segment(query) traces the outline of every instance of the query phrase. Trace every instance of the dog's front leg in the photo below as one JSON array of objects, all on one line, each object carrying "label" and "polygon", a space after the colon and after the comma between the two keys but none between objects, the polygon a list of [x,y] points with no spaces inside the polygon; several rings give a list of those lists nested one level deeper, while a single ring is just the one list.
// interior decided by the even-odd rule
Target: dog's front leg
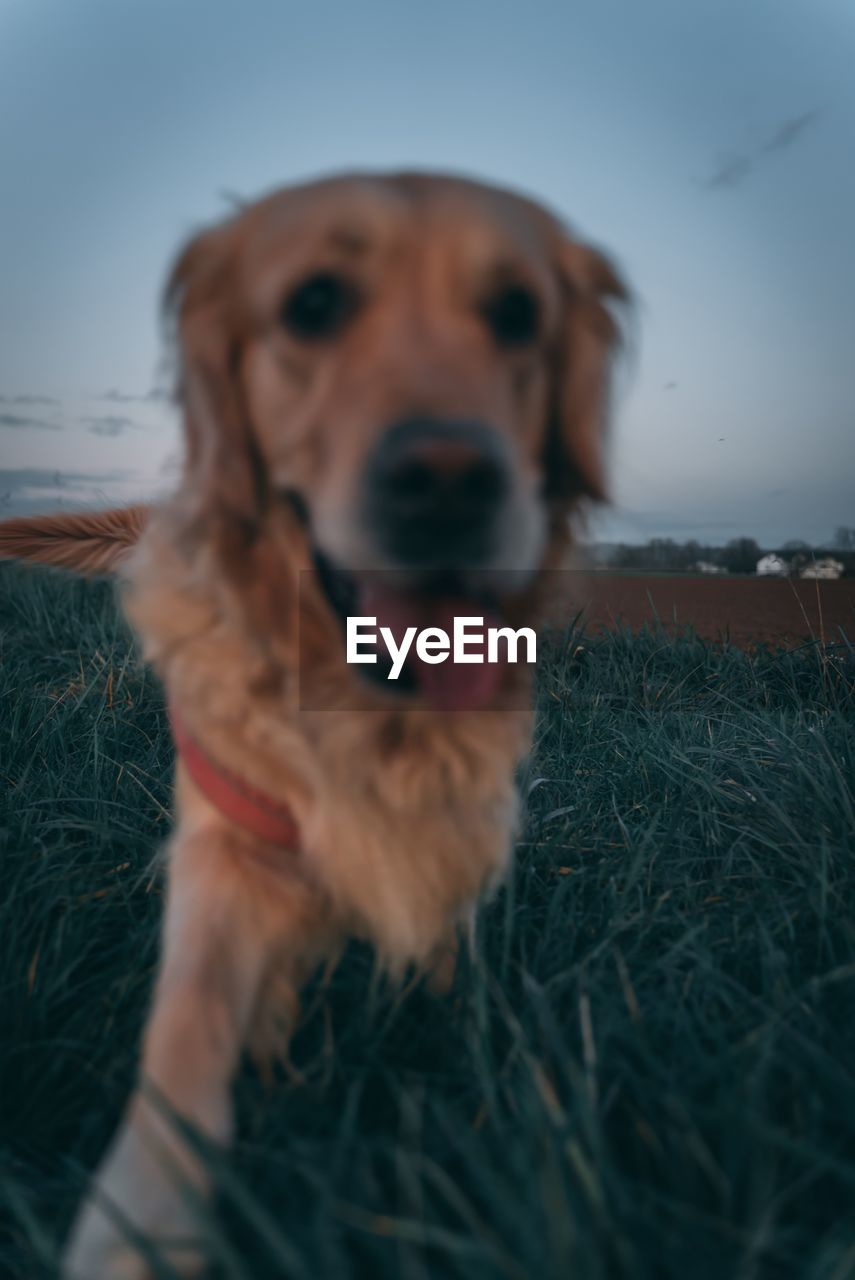
[{"label": "dog's front leg", "polygon": [[132,1099],[123,1122],[96,1175],[93,1189],[73,1228],[65,1257],[65,1274],[77,1280],[139,1280],[154,1274],[128,1235],[146,1236],[180,1276],[197,1274],[204,1264],[198,1209],[208,1183],[204,1162],[192,1150],[168,1115],[173,1110],[205,1137],[221,1144],[229,1141],[231,1126],[231,1084],[271,950],[289,930],[287,893],[272,910],[273,895],[243,838],[215,823],[206,823],[186,835],[180,829],[172,847],[161,966],[144,1040],[140,1085]]}]

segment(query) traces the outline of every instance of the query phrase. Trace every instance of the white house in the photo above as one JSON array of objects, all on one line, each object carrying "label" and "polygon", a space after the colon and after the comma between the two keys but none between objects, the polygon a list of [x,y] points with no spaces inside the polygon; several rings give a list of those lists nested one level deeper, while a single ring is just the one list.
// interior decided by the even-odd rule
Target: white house
[{"label": "white house", "polygon": [[844,564],[830,557],[826,557],[806,564],[801,571],[801,578],[818,579],[837,579],[841,577],[845,568]]},{"label": "white house", "polygon": [[769,553],[761,557],[758,561],[756,567],[756,574],[759,576],[778,576],[785,577],[789,575],[789,568],[787,562],[781,557],[773,553]]}]

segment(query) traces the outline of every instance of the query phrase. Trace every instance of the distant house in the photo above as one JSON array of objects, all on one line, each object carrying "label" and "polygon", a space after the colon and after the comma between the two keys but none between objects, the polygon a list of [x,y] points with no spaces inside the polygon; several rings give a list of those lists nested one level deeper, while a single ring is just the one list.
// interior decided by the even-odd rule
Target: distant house
[{"label": "distant house", "polygon": [[728,573],[727,567],[708,561],[698,560],[693,567],[693,570],[698,573],[705,574],[720,575]]},{"label": "distant house", "polygon": [[769,553],[761,557],[758,561],[756,567],[756,574],[759,576],[772,576],[785,577],[789,575],[789,568],[787,562],[780,556],[773,553]]},{"label": "distant house", "polygon": [[826,557],[807,564],[801,569],[801,577],[812,579],[837,579],[842,576],[845,567],[843,563],[831,557]]}]

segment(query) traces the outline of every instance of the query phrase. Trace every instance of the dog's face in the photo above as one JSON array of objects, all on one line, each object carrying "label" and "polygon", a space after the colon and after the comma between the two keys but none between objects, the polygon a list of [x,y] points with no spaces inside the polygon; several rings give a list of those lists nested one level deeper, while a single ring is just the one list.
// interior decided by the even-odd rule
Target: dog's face
[{"label": "dog's face", "polygon": [[534,571],[543,553],[550,503],[603,491],[600,432],[606,362],[614,331],[602,297],[622,295],[621,286],[601,255],[570,241],[544,210],[512,194],[460,180],[404,175],[330,180],[276,193],[191,243],[176,268],[172,289],[180,311],[191,461],[238,508],[289,495],[304,509],[318,550],[345,569],[393,569],[409,575],[441,569],[495,568]]},{"label": "dog's face", "polygon": [[546,210],[516,195],[465,180],[406,174],[333,179],[275,193],[191,242],[176,266],[168,294],[179,318],[189,479],[216,506],[252,530],[272,507],[287,501],[298,509],[326,581],[383,569],[404,591],[476,596],[486,572],[512,570],[521,582],[543,564],[551,535],[580,495],[603,496],[601,434],[609,357],[616,330],[604,301],[625,296],[619,279],[601,254],[571,240]]}]

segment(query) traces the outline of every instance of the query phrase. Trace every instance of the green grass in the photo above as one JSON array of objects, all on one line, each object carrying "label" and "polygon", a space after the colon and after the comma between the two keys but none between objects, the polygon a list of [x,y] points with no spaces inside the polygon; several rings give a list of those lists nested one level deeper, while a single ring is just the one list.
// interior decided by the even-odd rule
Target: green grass
[{"label": "green grass", "polygon": [[[314,985],[292,1050],[294,1076],[263,1082],[247,1068],[238,1084],[239,1142],[222,1174],[217,1275],[230,1277],[564,1280],[750,1280],[754,1277],[842,1280],[855,1275],[855,730],[852,651],[743,654],[684,638],[585,635],[555,636],[539,690],[542,716],[535,755],[521,782],[529,798],[513,881],[483,913],[477,946],[446,1001],[417,989],[400,994],[373,982],[370,954],[352,947],[327,987]],[[167,831],[171,753],[158,683],[137,663],[108,588],[6,567],[0,575],[1,656],[2,900],[0,923],[0,1275],[31,1280],[54,1274],[57,1242],[127,1095],[155,961],[162,888],[151,859]]]}]

